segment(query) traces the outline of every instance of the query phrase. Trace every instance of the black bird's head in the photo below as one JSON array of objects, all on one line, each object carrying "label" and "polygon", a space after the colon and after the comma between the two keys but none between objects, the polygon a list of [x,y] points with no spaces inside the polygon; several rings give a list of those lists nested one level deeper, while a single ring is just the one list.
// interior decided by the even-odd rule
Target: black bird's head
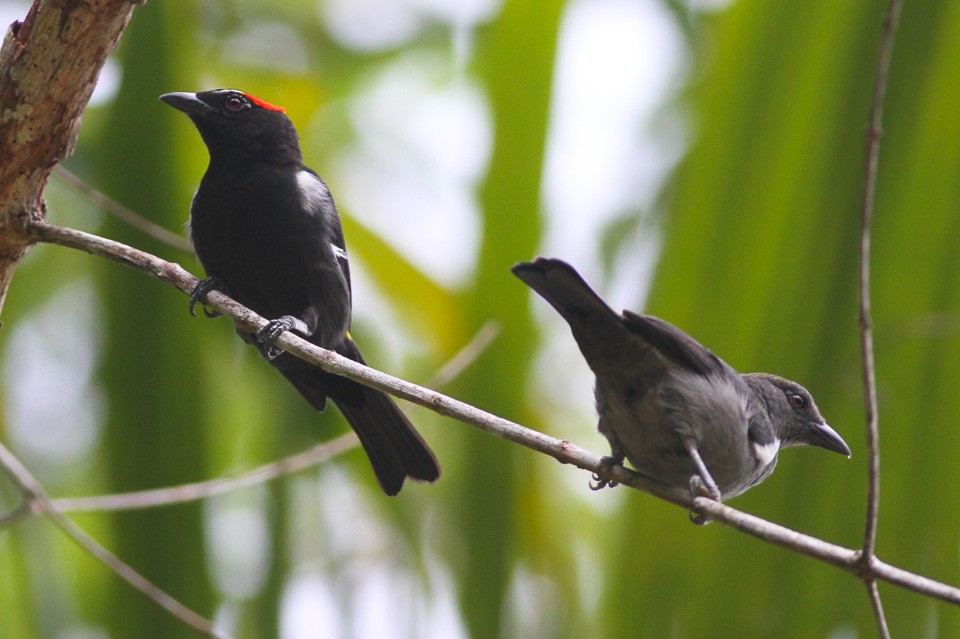
[{"label": "black bird's head", "polygon": [[765,404],[781,448],[802,445],[810,445],[819,447],[850,457],[851,451],[840,435],[829,426],[819,411],[810,393],[802,386],[789,380],[773,375],[762,373],[743,374],[744,379]]},{"label": "black bird's head", "polygon": [[283,109],[245,92],[233,89],[216,89],[195,93],[179,92],[160,95],[160,100],[189,116],[198,130],[209,151],[212,163],[226,163],[255,160],[279,164],[303,162],[295,127]]}]

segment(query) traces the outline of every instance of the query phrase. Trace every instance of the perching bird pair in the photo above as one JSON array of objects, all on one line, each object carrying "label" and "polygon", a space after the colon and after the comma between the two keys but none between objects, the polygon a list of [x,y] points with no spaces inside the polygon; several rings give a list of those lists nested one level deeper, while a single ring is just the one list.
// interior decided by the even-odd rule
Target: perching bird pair
[{"label": "perching bird pair", "polygon": [[[361,353],[350,336],[351,298],[349,263],[337,209],[325,182],[303,162],[297,132],[284,110],[239,90],[220,89],[195,93],[167,93],[160,99],[191,117],[208,149],[211,160],[192,202],[189,226],[194,246],[207,275],[191,295],[191,308],[211,290],[220,290],[271,321],[256,335],[241,333],[318,410],[323,410],[328,398],[336,404],[356,432],[385,494],[397,495],[407,477],[432,483],[441,473],[434,454],[388,395],[318,368],[274,347],[274,340],[287,329],[317,345],[362,363]],[[683,331],[657,318],[625,312],[621,317],[608,307],[569,265],[558,260],[539,260],[514,266],[513,272],[552,305],[568,323],[583,354],[595,375],[599,428],[611,443],[611,463],[628,459],[639,472],[677,494],[707,494],[717,499],[732,497],[760,482],[773,470],[779,448],[810,443],[849,456],[847,444],[824,421],[808,392],[796,383],[767,374],[740,375]]]}]

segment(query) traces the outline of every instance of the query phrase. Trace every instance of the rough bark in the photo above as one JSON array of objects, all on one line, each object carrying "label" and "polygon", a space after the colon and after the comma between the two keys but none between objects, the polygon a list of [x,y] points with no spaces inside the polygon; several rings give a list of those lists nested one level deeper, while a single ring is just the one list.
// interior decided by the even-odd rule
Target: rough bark
[{"label": "rough bark", "polygon": [[36,0],[24,19],[9,26],[0,50],[0,312],[18,262],[29,251],[30,239],[26,231],[31,222],[42,220],[44,215],[43,191],[52,168],[73,151],[83,111],[92,93],[107,56],[113,51],[131,16],[134,6],[129,0]]}]

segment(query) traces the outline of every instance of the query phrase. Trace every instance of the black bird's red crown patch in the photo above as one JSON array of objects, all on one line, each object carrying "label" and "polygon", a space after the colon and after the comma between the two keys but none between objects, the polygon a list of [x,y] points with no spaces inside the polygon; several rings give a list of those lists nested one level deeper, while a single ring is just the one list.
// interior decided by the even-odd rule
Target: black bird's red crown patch
[{"label": "black bird's red crown patch", "polygon": [[274,105],[262,99],[248,93],[243,94],[254,104],[266,110],[274,111],[278,112],[285,113],[285,108]]}]

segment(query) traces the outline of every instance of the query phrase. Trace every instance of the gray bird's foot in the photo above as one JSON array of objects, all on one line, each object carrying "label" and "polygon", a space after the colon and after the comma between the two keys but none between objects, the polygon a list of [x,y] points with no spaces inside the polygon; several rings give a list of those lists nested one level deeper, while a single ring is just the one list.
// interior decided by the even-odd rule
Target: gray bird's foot
[{"label": "gray bird's foot", "polygon": [[[220,278],[214,277],[208,277],[199,281],[190,294],[189,311],[192,317],[197,317],[195,307],[197,303],[205,304],[207,293],[213,290],[218,290],[223,291],[224,287],[224,283]],[[220,316],[219,312],[209,310],[204,304],[203,311],[205,316],[209,318],[215,318]]]},{"label": "gray bird's foot", "polygon": [[721,492],[708,474],[705,481],[705,479],[698,475],[692,475],[689,481],[689,487],[692,497],[700,496],[707,497],[716,501],[721,501]]},{"label": "gray bird's foot", "polygon": [[309,335],[309,330],[303,321],[290,315],[286,315],[270,321],[256,333],[256,341],[260,344],[264,345],[263,352],[268,360],[272,360],[282,353],[282,349],[275,346],[274,343],[284,331],[290,331],[299,333],[303,336]]},{"label": "gray bird's foot", "polygon": [[[719,502],[721,501],[721,494],[719,489],[708,474],[709,485],[698,475],[692,475],[689,481],[689,487],[691,494],[694,498],[701,496],[709,498]],[[696,512],[691,505],[688,515],[691,522],[699,526],[703,526],[709,523],[709,518],[701,513]]]},{"label": "gray bird's foot", "polygon": [[[590,485],[591,490],[597,491],[606,488],[612,488],[617,486],[619,482],[602,477],[597,473],[593,473]],[[618,455],[604,456],[601,460],[602,467],[606,469],[611,469],[614,467],[623,465],[624,456]]]}]

